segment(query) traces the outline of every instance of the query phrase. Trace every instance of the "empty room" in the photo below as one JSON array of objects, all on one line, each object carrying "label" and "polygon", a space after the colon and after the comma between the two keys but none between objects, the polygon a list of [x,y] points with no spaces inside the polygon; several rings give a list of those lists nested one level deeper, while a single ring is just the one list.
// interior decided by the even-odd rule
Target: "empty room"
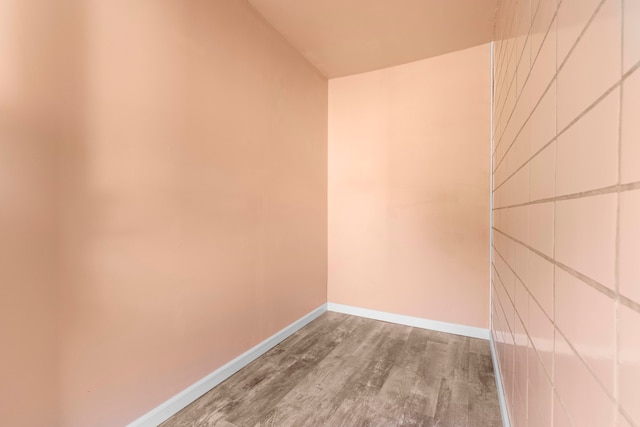
[{"label": "empty room", "polygon": [[640,427],[640,0],[0,0],[0,427],[251,427],[255,426],[594,427]]}]

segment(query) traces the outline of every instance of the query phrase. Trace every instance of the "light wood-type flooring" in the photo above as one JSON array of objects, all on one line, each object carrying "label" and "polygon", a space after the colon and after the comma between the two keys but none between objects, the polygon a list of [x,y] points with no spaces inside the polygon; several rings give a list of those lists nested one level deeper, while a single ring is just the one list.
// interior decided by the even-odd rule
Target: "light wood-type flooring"
[{"label": "light wood-type flooring", "polygon": [[254,426],[457,426],[482,427],[501,426],[499,405],[488,341],[404,326],[331,312],[327,312],[165,422],[161,427],[194,426],[245,427]]}]

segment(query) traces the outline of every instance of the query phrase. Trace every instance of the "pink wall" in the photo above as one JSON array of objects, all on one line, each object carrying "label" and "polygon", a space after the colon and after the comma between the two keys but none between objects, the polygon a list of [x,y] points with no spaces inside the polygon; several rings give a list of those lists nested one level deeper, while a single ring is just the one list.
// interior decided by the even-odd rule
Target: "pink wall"
[{"label": "pink wall", "polygon": [[489,200],[490,64],[489,45],[484,45],[434,58],[372,72],[329,80],[329,270],[328,295],[331,302],[480,327],[488,327],[489,296],[487,291],[489,232]]},{"label": "pink wall", "polygon": [[2,1],[0,50],[3,61],[0,71],[0,186],[2,367],[0,424],[32,426],[110,426],[128,423],[326,301],[326,201],[327,81],[278,35],[246,2],[234,0],[177,2],[75,1],[46,6],[49,1]]},{"label": "pink wall", "polygon": [[501,1],[496,30],[495,61],[495,112],[493,219],[492,330],[497,346],[513,426],[640,426],[640,227],[640,129],[637,122],[640,109],[640,0],[563,0],[558,7],[555,0]]}]

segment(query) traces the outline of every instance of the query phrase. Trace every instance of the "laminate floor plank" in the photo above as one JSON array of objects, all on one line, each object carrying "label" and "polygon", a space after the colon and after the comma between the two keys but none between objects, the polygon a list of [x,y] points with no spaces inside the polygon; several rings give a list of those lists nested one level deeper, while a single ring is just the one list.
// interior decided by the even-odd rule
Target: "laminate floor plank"
[{"label": "laminate floor plank", "polygon": [[266,420],[259,425],[288,426],[307,426],[322,425],[330,415],[334,413],[343,400],[339,393],[345,386],[350,377],[360,368],[361,362],[360,355],[369,354],[373,342],[371,338],[372,334],[378,334],[384,324],[367,321],[368,319],[358,318],[359,325],[354,331],[355,336],[333,351],[276,406]]},{"label": "laminate floor plank", "polygon": [[204,426],[234,427],[273,426],[281,427],[294,426],[383,426],[496,427],[501,425],[496,386],[489,346],[487,341],[329,312],[314,321],[163,423],[161,427]]}]

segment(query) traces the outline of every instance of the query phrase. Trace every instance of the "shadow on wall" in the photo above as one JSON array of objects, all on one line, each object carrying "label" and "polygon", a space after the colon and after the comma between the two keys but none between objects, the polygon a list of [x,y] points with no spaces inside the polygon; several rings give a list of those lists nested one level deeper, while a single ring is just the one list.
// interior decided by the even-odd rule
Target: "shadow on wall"
[{"label": "shadow on wall", "polygon": [[[5,1],[0,4],[0,135],[0,278],[0,339],[2,343],[0,377],[0,425],[55,426],[60,424],[59,411],[60,390],[58,325],[60,321],[59,291],[63,282],[59,267],[61,252],[59,230],[61,200],[59,190],[67,181],[76,182],[84,156],[82,148],[86,106],[85,66],[86,62],[84,11],[81,1],[55,3],[44,1]],[[73,157],[66,156],[72,151]]]}]

